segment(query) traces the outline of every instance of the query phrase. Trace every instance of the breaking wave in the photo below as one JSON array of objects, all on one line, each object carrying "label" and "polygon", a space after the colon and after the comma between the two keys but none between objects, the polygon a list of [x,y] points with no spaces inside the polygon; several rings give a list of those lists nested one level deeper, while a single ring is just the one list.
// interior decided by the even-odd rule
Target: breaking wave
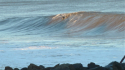
[{"label": "breaking wave", "polygon": [[0,21],[0,32],[3,33],[17,35],[37,35],[46,36],[63,37],[96,37],[94,36],[99,37],[124,37],[125,31],[125,14],[110,13],[92,12],[76,12],[74,13],[70,13],[60,14],[51,16],[47,16],[29,17],[18,17],[10,18]]}]

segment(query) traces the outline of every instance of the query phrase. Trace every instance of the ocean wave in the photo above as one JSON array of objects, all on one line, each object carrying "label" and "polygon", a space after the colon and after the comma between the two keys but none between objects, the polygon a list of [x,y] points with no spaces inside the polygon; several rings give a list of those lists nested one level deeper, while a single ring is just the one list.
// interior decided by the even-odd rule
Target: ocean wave
[{"label": "ocean wave", "polygon": [[57,15],[49,16],[29,17],[19,17],[11,18],[4,20],[0,21],[0,32],[4,32],[9,31],[7,32],[15,34],[17,33],[21,33],[25,35],[31,35],[35,34],[45,36],[53,36],[76,37],[80,37],[95,36],[116,37],[116,36],[120,37],[124,37],[125,29],[125,14],[110,13],[94,12],[76,12],[72,13],[58,14]]}]

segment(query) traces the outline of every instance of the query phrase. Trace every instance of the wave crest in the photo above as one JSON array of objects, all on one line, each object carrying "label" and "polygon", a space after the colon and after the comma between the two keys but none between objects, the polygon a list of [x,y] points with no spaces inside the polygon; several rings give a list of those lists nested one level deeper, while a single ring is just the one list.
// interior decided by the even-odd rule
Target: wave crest
[{"label": "wave crest", "polygon": [[52,16],[47,16],[35,17],[31,17],[13,18],[7,19],[3,21],[0,21],[0,32],[5,32],[7,31],[11,33],[17,33],[25,35],[31,35],[35,34],[45,36],[56,36],[73,37],[81,37],[92,36],[96,37],[98,36],[112,37],[116,37],[116,36],[120,37],[124,37],[125,31],[125,14],[108,13],[92,12],[76,12],[74,13],[70,13],[60,14]]}]

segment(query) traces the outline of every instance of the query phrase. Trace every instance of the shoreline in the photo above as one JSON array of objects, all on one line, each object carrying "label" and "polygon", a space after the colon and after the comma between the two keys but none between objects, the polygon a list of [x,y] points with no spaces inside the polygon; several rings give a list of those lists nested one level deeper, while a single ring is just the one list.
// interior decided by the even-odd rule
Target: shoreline
[{"label": "shoreline", "polygon": [[93,62],[88,63],[87,67],[84,67],[81,63],[69,64],[70,63],[64,64],[58,64],[52,67],[45,67],[42,65],[40,65],[38,66],[32,63],[28,66],[20,69],[18,68],[13,68],[9,66],[6,66],[4,70],[125,70],[125,63],[121,63],[114,61],[112,62],[111,62],[105,66],[104,67],[96,64]]}]

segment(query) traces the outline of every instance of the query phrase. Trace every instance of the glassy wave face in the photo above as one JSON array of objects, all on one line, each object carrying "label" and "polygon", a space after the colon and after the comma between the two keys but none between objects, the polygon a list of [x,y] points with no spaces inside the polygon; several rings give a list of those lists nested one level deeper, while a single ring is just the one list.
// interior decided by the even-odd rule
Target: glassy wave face
[{"label": "glassy wave face", "polygon": [[76,12],[74,13],[58,14],[59,15],[49,16],[29,17],[18,17],[10,18],[3,20],[0,21],[0,33],[2,37],[9,36],[14,36],[15,39],[15,35],[18,39],[18,36],[29,36],[33,35],[47,37],[116,37],[121,37],[119,38],[125,37],[125,14],[108,13],[92,12]]}]

